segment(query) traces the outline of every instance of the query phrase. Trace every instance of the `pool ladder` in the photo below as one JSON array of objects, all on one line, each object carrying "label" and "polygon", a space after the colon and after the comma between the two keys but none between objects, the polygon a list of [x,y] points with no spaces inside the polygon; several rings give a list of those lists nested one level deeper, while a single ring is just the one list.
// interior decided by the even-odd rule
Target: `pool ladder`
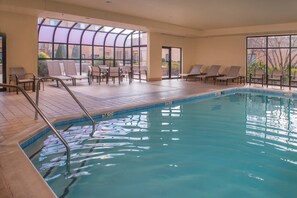
[{"label": "pool ladder", "polygon": [[[80,102],[68,87],[61,79],[53,77],[42,77],[37,80],[36,94],[36,103],[37,107],[39,103],[39,98],[40,82],[48,79],[57,81],[57,86],[59,81],[60,82],[66,90],[76,102],[84,112],[91,122],[92,124],[92,133],[90,134],[92,137],[95,131],[95,122],[91,115],[89,113]],[[36,110],[35,112],[35,117],[36,121],[38,118],[38,114]]]},{"label": "pool ladder", "polygon": [[65,139],[63,137],[56,129],[53,125],[37,105],[30,97],[23,88],[19,86],[13,85],[4,84],[0,83],[1,88],[2,87],[15,88],[21,91],[21,92],[26,98],[29,102],[34,108],[35,110],[42,118],[51,129],[54,133],[60,140],[64,145],[66,149],[67,158],[66,163],[66,168],[68,173],[70,173],[70,149],[69,145]]},{"label": "pool ladder", "polygon": [[26,98],[34,108],[35,110],[35,118],[37,121],[38,117],[38,113],[46,123],[60,140],[62,142],[66,149],[66,153],[67,157],[66,162],[66,168],[68,173],[70,173],[70,147],[66,140],[63,137],[56,129],[53,125],[41,110],[38,106],[39,100],[39,98],[40,82],[45,80],[47,79],[56,80],[56,81],[61,83],[67,91],[85,113],[92,123],[92,131],[91,135],[92,137],[95,131],[95,124],[94,120],[89,113],[75,96],[72,92],[68,87],[61,79],[52,77],[43,77],[38,79],[37,83],[36,96],[36,104],[22,87],[14,85],[4,84],[0,83],[1,88],[2,87],[15,88],[21,91]]}]

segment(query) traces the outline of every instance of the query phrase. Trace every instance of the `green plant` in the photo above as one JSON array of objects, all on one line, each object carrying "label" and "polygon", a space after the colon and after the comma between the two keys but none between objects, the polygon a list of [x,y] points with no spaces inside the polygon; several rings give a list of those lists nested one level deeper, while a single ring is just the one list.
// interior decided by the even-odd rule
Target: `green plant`
[{"label": "green plant", "polygon": [[39,52],[38,55],[39,60],[38,61],[38,76],[47,76],[48,74],[48,70],[46,61],[43,59],[48,59],[50,58],[47,54],[43,52]]},{"label": "green plant", "polygon": [[66,45],[64,44],[58,44],[58,46],[55,56],[55,58],[66,58]]}]

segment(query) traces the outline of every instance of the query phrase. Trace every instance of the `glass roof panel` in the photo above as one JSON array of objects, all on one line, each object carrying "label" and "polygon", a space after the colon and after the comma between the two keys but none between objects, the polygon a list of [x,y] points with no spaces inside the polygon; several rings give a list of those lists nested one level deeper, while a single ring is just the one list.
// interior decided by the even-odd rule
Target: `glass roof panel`
[{"label": "glass roof panel", "polygon": [[59,26],[62,27],[72,27],[75,23],[76,22],[66,21],[62,21]]},{"label": "glass roof panel", "polygon": [[114,42],[116,37],[118,34],[116,34],[110,33],[109,35],[108,33],[108,37],[107,35],[105,46],[114,46]]},{"label": "glass roof panel", "polygon": [[54,42],[61,43],[67,43],[67,39],[68,33],[70,30],[69,28],[64,28],[58,27],[56,30],[54,41]]},{"label": "glass roof panel", "polygon": [[59,24],[60,20],[54,19],[49,19],[47,17],[43,23],[44,25],[57,26]]},{"label": "glass roof panel", "polygon": [[101,28],[101,26],[96,25],[92,25],[87,29],[90,30],[96,31]]},{"label": "glass roof panel", "polygon": [[107,33],[102,32],[98,32],[95,38],[94,45],[103,45],[104,39]]},{"label": "glass roof panel", "polygon": [[69,36],[69,43],[74,44],[80,44],[80,41],[83,30],[73,29],[72,29]]},{"label": "glass roof panel", "polygon": [[131,35],[129,35],[125,43],[125,47],[130,47],[131,45]]},{"label": "glass roof panel", "polygon": [[88,25],[89,24],[81,23],[77,23],[74,27],[74,28],[81,29],[85,29]]},{"label": "glass roof panel", "polygon": [[128,35],[120,34],[117,38],[116,42],[116,46],[119,47],[123,47],[124,46],[124,42]]},{"label": "glass roof panel", "polygon": [[109,27],[105,26],[99,31],[106,32],[108,32],[113,29],[113,27]]},{"label": "glass roof panel", "polygon": [[39,38],[39,42],[52,42],[53,34],[55,27],[53,26],[42,26],[40,27]]},{"label": "glass roof panel", "polygon": [[43,20],[43,18],[38,18],[38,24],[42,24],[41,23]]},{"label": "glass roof panel", "polygon": [[113,29],[111,32],[114,33],[119,33],[125,29],[118,28]]},{"label": "glass roof panel", "polygon": [[88,30],[84,32],[82,40],[82,44],[92,45],[93,38],[95,34],[95,31],[88,31]]},{"label": "glass roof panel", "polygon": [[129,34],[133,32],[133,30],[129,30],[127,29],[121,34]]},{"label": "glass roof panel", "polygon": [[142,32],[140,34],[140,45],[147,45],[147,34]]}]

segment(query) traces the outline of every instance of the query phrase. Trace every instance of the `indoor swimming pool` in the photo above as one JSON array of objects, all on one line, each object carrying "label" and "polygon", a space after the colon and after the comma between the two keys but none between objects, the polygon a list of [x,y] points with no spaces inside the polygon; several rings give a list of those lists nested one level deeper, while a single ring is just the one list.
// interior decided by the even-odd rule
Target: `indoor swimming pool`
[{"label": "indoor swimming pool", "polygon": [[291,98],[255,93],[215,94],[211,97],[199,98],[182,102],[171,102],[151,108],[144,108],[97,119],[95,133],[91,138],[92,127],[88,122],[82,123],[69,123],[59,127],[59,131],[71,146],[71,173],[66,172],[66,161],[65,149],[56,136],[48,132],[37,140],[21,145],[36,168],[58,197],[96,197],[113,198],[117,197],[144,198],[160,197],[164,198],[201,197],[295,197],[297,192],[297,101]]}]

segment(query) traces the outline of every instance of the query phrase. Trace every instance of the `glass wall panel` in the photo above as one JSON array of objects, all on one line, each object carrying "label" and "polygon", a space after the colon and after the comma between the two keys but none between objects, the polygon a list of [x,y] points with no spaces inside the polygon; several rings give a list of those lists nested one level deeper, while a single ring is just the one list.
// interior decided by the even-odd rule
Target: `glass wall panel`
[{"label": "glass wall panel", "polygon": [[140,50],[140,66],[147,66],[147,48],[145,47],[141,47]]},{"label": "glass wall panel", "polygon": [[100,32],[99,31],[96,35],[94,42],[94,45],[103,45],[104,44],[104,40],[107,33]]},{"label": "glass wall panel", "polygon": [[266,49],[248,49],[247,52],[247,77],[249,82],[250,74],[255,75],[257,69],[258,70],[262,70],[265,74],[266,70]]},{"label": "glass wall panel", "polygon": [[115,59],[123,59],[123,48],[116,48],[115,55]]},{"label": "glass wall panel", "polygon": [[81,51],[82,59],[92,59],[92,46],[87,46],[83,45],[82,48],[82,53]]},{"label": "glass wall panel", "polygon": [[83,73],[87,71],[88,65],[92,64],[97,65],[105,64],[111,66],[132,65],[132,60],[135,67],[136,66],[146,66],[147,56],[147,50],[146,45],[147,41],[147,37],[146,33],[127,29],[108,27],[68,21],[64,21],[53,19],[48,19],[38,18],[38,24],[40,24],[40,29],[38,38],[39,40],[38,62],[39,66],[39,75],[47,75],[46,63],[45,59],[54,60],[65,60],[70,59],[76,61],[76,65],[80,72]]},{"label": "glass wall panel", "polygon": [[133,37],[132,41],[132,45],[135,46],[139,46],[139,32],[137,31],[133,33],[132,37]]},{"label": "glass wall panel", "polygon": [[123,47],[124,45],[125,40],[127,36],[128,35],[119,35],[117,38],[116,42],[116,46],[119,47]]},{"label": "glass wall panel", "polygon": [[147,33],[141,33],[140,36],[140,45],[147,45]]},{"label": "glass wall panel", "polygon": [[59,26],[56,30],[54,40],[55,43],[67,43],[67,39],[68,35],[70,29],[68,28],[59,28]]},{"label": "glass wall panel", "polygon": [[103,59],[103,47],[97,46],[95,46],[94,49],[94,59]]},{"label": "glass wall panel", "polygon": [[114,46],[115,39],[117,35],[118,34],[109,33],[106,39],[105,46]]},{"label": "glass wall panel", "polygon": [[113,59],[114,55],[113,49],[115,48],[111,47],[105,47],[105,58],[108,59]]},{"label": "glass wall panel", "polygon": [[125,51],[125,64],[126,66],[129,60],[129,64],[131,64],[131,48],[129,47],[127,48],[126,46]]},{"label": "glass wall panel", "polygon": [[[294,47],[291,51],[291,74],[292,86],[297,86],[297,49],[295,48]],[[297,38],[297,35],[296,37],[293,39]]]},{"label": "glass wall panel", "polygon": [[266,48],[266,37],[250,37],[252,38],[248,38],[247,41],[247,48]]},{"label": "glass wall panel", "polygon": [[70,31],[69,38],[69,43],[74,44],[80,44],[80,40],[82,35],[83,30],[73,29]]},{"label": "glass wall panel", "polygon": [[[269,78],[267,79],[273,78],[277,78],[280,76],[273,76],[274,73],[276,73],[280,72],[283,78],[283,82],[288,85],[289,81],[289,66],[290,60],[289,49],[268,49],[268,72]],[[274,80],[275,83],[279,85],[280,83],[280,81]],[[268,83],[270,84],[274,83],[269,81]]]},{"label": "glass wall panel", "polygon": [[178,78],[180,73],[181,67],[181,48],[171,48],[171,78]]},{"label": "glass wall panel", "polygon": [[93,31],[85,31],[83,35],[82,42],[82,44],[92,45],[94,34],[95,36],[95,32]]},{"label": "glass wall panel", "polygon": [[271,48],[289,47],[290,45],[290,36],[269,36],[268,39],[268,47]]},{"label": "glass wall panel", "polygon": [[103,59],[95,59],[94,62],[94,66],[97,66],[105,64],[103,63]]},{"label": "glass wall panel", "polygon": [[[105,65],[107,65],[109,67],[113,67],[114,65],[114,61],[112,60],[107,60],[105,61]],[[117,66],[117,65],[116,64],[116,66]]]},{"label": "glass wall panel", "polygon": [[53,38],[53,33],[55,29],[55,27],[49,26],[41,26],[39,33],[39,42],[52,42]]},{"label": "glass wall panel", "polygon": [[133,47],[133,66],[139,65],[139,48],[137,47]]},{"label": "glass wall panel", "polygon": [[297,47],[297,35],[292,35],[291,38],[291,47]]},{"label": "glass wall panel", "polygon": [[80,45],[69,45],[68,47],[69,59],[80,59]]},{"label": "glass wall panel", "polygon": [[54,44],[54,58],[57,59],[66,59],[67,57],[67,45],[65,44]]},{"label": "glass wall panel", "polygon": [[131,43],[132,35],[129,35],[125,43],[125,47],[130,47],[131,45]]},{"label": "glass wall panel", "polygon": [[41,59],[47,59],[52,58],[52,44],[50,43],[39,43],[39,50],[38,57]]}]

